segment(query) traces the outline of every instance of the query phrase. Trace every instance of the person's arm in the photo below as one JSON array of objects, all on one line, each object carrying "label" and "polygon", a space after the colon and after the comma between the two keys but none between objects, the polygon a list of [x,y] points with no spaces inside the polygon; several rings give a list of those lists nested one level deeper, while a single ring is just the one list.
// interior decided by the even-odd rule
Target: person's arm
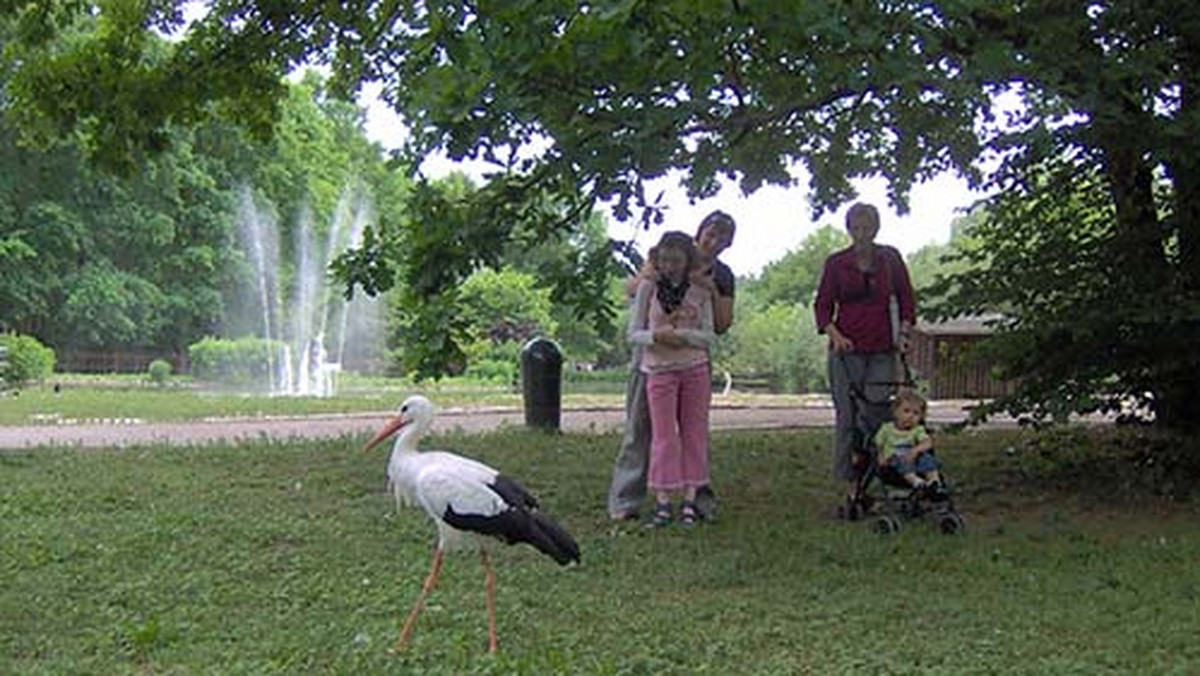
[{"label": "person's arm", "polygon": [[649,308],[653,283],[648,280],[642,280],[636,288],[634,299],[630,314],[630,320],[627,329],[627,340],[632,345],[651,346],[654,342],[654,333],[649,328]]},{"label": "person's arm", "polygon": [[912,451],[912,458],[914,462],[919,457],[933,448],[933,438],[923,426],[918,428],[917,442]]},{"label": "person's arm", "polygon": [[852,351],[854,346],[853,341],[840,332],[835,323],[830,323],[824,331],[830,338],[831,343],[835,352],[847,352]]},{"label": "person's arm", "polygon": [[835,282],[831,262],[828,258],[823,267],[814,302],[814,317],[818,333],[825,334],[833,323],[834,314]]},{"label": "person's arm", "polygon": [[692,282],[710,293],[713,299],[714,330],[717,335],[724,334],[732,324],[734,301],[731,288],[727,294],[722,293],[720,285],[715,282],[712,272],[697,272],[692,275]]},{"label": "person's arm", "polygon": [[907,267],[901,254],[896,249],[890,249],[890,258],[889,267],[891,271],[891,281],[898,305],[900,324],[899,328],[900,336],[900,350],[907,353],[910,342],[911,331],[915,321],[915,295]]},{"label": "person's arm", "polygon": [[653,279],[653,266],[651,262],[647,260],[639,270],[637,274],[627,278],[625,291],[628,298],[634,298],[642,281]]},{"label": "person's arm", "polygon": [[724,334],[732,324],[733,318],[734,294],[734,279],[731,271],[717,260],[706,270],[694,272],[692,276],[693,284],[708,291],[713,300],[714,330],[717,335]]},{"label": "person's arm", "polygon": [[836,274],[831,257],[825,261],[814,305],[814,314],[818,331],[829,336],[833,349],[838,352],[845,352],[853,349],[853,342],[841,333],[835,322]]},{"label": "person's arm", "polygon": [[891,459],[891,450],[884,427],[882,425],[877,431],[872,441],[877,457],[877,466],[882,467],[886,465]]},{"label": "person's arm", "polygon": [[732,296],[725,296],[718,294],[714,294],[712,303],[713,325],[713,329],[716,334],[723,334],[728,331],[733,321],[733,314],[734,300]]},{"label": "person's arm", "polygon": [[675,333],[688,344],[696,347],[707,348],[716,340],[716,333],[714,329],[714,313],[713,300],[711,295],[708,300],[700,305],[700,327],[692,329],[687,328],[677,329]]},{"label": "person's arm", "polygon": [[694,269],[689,276],[691,284],[706,290],[710,293],[715,295],[719,292],[711,269],[703,270]]}]

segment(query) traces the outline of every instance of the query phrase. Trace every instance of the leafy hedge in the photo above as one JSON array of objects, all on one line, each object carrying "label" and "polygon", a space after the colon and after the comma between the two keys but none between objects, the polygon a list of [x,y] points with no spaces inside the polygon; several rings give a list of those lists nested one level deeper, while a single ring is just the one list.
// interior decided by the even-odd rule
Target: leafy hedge
[{"label": "leafy hedge", "polygon": [[278,369],[281,357],[284,353],[284,343],[253,337],[248,337],[232,340],[209,337],[190,345],[188,349],[192,376],[196,381],[243,385],[268,383],[274,374],[271,369]]},{"label": "leafy hedge", "polygon": [[0,376],[6,384],[16,387],[29,382],[43,380],[49,377],[53,372],[56,361],[56,353],[32,336],[8,333],[0,335],[0,346],[7,348],[6,365],[0,366]]},{"label": "leafy hedge", "polygon": [[147,372],[147,377],[150,382],[159,387],[165,386],[169,380],[172,372],[172,366],[168,361],[161,359],[155,359],[148,365]]},{"label": "leafy hedge", "polygon": [[587,384],[598,383],[624,385],[630,377],[630,368],[619,368],[601,369],[590,371],[575,370],[570,364],[564,364],[563,371],[563,382]]}]

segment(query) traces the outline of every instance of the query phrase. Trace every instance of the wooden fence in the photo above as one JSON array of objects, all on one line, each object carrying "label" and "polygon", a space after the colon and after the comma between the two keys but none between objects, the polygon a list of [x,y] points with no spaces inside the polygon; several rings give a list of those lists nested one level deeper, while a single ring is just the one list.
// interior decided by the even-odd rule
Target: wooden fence
[{"label": "wooden fence", "polygon": [[139,350],[100,351],[96,350],[62,350],[57,353],[56,371],[62,372],[96,374],[117,373],[145,373],[150,363],[157,359],[165,360],[172,365],[172,373],[177,374],[187,373],[191,367],[186,355],[161,351]]},{"label": "wooden fence", "polygon": [[910,365],[917,373],[918,377],[928,382],[930,399],[990,399],[1013,392],[1014,383],[995,378],[990,365],[971,355],[971,349],[990,333],[981,320],[971,322],[961,321],[939,325],[918,324],[913,333],[913,348],[910,358]]}]

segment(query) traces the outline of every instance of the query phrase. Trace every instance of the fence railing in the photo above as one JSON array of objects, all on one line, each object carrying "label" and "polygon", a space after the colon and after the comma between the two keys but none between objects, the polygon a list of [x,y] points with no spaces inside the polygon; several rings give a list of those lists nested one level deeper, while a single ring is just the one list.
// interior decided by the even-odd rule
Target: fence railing
[{"label": "fence railing", "polygon": [[167,352],[147,350],[96,351],[92,350],[61,350],[56,356],[56,370],[63,372],[96,374],[101,373],[145,373],[150,363],[159,358],[171,364],[173,374],[187,373],[191,368],[186,356]]}]

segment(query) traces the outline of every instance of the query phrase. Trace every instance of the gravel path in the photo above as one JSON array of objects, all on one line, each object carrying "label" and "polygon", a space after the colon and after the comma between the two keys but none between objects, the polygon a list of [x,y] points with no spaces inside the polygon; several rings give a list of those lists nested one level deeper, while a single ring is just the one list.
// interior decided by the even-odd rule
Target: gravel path
[{"label": "gravel path", "polygon": [[[266,418],[230,418],[168,423],[100,422],[54,425],[0,426],[0,450],[17,450],[43,446],[118,447],[158,443],[193,445],[254,439],[333,438],[349,435],[367,435],[379,429],[391,412],[357,414]],[[733,406],[716,403],[712,415],[712,429],[759,429],[831,426],[834,412],[827,403],[791,407]],[[505,426],[524,425],[523,411],[518,408],[449,408],[441,411],[435,425],[435,431],[483,432]],[[623,410],[610,408],[572,408],[562,412],[562,429],[568,432],[607,432],[621,429]],[[963,419],[965,402],[931,402],[928,419],[936,425]]]}]

